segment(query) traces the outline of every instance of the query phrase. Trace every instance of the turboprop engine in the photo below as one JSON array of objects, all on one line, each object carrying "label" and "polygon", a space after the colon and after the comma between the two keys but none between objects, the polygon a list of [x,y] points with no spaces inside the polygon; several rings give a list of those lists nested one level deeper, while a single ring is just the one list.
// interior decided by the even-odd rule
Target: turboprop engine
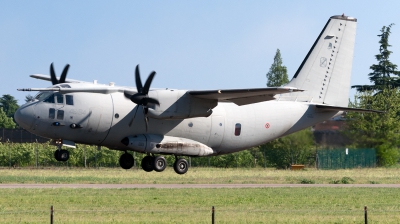
[{"label": "turboprop engine", "polygon": [[121,140],[121,143],[134,150],[140,152],[147,153],[168,154],[194,156],[205,156],[214,154],[214,151],[209,147],[199,142],[190,139],[168,136],[149,134],[144,134],[142,135],[128,136]]}]

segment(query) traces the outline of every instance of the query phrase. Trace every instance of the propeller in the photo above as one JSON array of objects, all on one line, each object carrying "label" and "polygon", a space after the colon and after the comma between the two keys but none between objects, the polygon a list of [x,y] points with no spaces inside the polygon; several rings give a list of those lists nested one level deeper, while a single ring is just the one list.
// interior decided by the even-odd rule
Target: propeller
[{"label": "propeller", "polygon": [[[153,71],[152,70],[143,87],[142,82],[140,76],[139,65],[136,66],[135,75],[135,80],[137,89],[137,93],[133,94],[132,94],[127,91],[124,92],[125,97],[128,98],[134,103],[138,105],[142,106],[145,121],[146,125],[146,131],[147,133],[148,125],[148,116],[147,118],[148,106],[149,104],[153,104],[160,105],[159,101],[157,99],[149,97],[148,94],[150,87],[152,81],[157,72]],[[129,124],[130,127],[137,113],[138,109],[138,106],[136,110],[136,111],[130,123]]]},{"label": "propeller", "polygon": [[67,73],[70,65],[68,64],[64,67],[63,71],[60,77],[60,79],[56,79],[58,78],[56,77],[53,65],[53,63],[51,63],[50,68],[50,72],[52,84],[54,85],[62,83],[65,83]]}]

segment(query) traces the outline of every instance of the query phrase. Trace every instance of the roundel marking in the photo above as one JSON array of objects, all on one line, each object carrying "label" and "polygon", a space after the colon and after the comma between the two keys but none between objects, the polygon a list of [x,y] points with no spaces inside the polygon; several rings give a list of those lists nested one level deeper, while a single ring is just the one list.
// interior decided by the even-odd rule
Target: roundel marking
[{"label": "roundel marking", "polygon": [[265,128],[268,129],[270,128],[270,124],[268,122],[265,124]]}]

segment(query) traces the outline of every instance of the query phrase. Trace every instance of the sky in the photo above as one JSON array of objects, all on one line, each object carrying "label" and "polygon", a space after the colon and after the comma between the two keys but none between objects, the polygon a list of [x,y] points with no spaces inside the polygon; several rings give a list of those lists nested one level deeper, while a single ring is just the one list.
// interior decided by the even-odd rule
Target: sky
[{"label": "sky", "polygon": [[[330,16],[344,14],[358,19],[352,74],[351,85],[370,84],[368,74],[372,71],[368,68],[376,62],[375,55],[379,53],[379,34],[382,27],[394,23],[389,41],[392,53],[390,60],[394,63],[400,65],[400,1],[338,0],[329,2],[305,0],[299,1],[206,1],[159,1],[155,0],[143,1],[61,0],[55,1],[1,0],[0,5],[0,95],[9,94],[15,97],[21,106],[25,101],[25,96],[36,92],[19,92],[16,88],[49,87],[52,83],[31,78],[30,74],[49,74],[49,66],[53,61],[56,73],[59,77],[66,63],[71,65],[67,78],[104,83],[114,82],[118,85],[135,87],[134,74],[135,66],[139,64],[143,81],[153,69],[157,74],[152,84],[152,88],[168,88],[198,90],[203,89],[260,88],[266,87],[266,74],[271,66],[276,50],[280,49],[284,65],[287,67],[289,79],[291,79]],[[349,97],[353,96],[356,91],[352,90]]]}]

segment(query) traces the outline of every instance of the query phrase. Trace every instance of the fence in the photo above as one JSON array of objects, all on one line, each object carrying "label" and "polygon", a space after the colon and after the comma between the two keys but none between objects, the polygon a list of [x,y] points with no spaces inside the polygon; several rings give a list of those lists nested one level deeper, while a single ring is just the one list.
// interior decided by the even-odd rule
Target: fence
[{"label": "fence", "polygon": [[49,141],[49,139],[38,136],[31,133],[23,129],[9,129],[1,128],[0,130],[1,138],[0,142],[4,142],[23,143],[31,143],[36,142],[43,143]]},{"label": "fence", "polygon": [[[362,213],[361,211],[354,211],[359,214],[360,218],[359,220],[361,221],[362,219],[362,214],[363,214],[364,222],[366,224],[368,223],[368,211],[367,206],[364,206],[363,209],[364,212]],[[53,224],[56,215],[55,214],[55,210],[53,206],[54,205],[50,206],[50,220],[49,218],[50,224]],[[87,213],[96,213],[100,212],[103,213],[106,211],[102,210],[100,211],[92,210],[87,210],[83,211],[65,211],[63,212],[72,213],[78,213],[82,212]],[[210,220],[212,224],[214,224],[216,215],[214,206],[212,206],[211,211],[211,215]],[[109,210],[108,212],[113,212],[117,213],[117,212],[121,213],[121,211],[120,210],[116,211]],[[267,211],[257,211],[260,212],[269,212]],[[203,213],[205,212],[201,211],[199,211]],[[126,213],[130,213],[132,212],[128,212]],[[203,221],[203,222],[207,219],[201,221]],[[61,212],[63,211],[58,211]]]},{"label": "fence", "polygon": [[377,160],[376,159],[376,149],[347,149],[325,149],[317,151],[317,169],[340,169],[361,168],[369,168],[376,167]]}]

